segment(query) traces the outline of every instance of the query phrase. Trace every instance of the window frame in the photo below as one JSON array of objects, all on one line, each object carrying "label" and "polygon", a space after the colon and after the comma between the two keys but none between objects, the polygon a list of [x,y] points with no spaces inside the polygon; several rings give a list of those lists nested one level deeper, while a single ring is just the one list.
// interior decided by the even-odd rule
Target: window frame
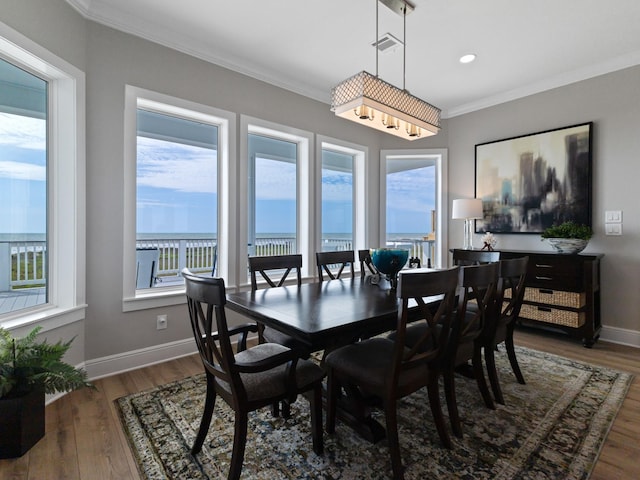
[{"label": "window frame", "polygon": [[437,235],[436,240],[434,268],[442,268],[447,265],[448,225],[448,203],[447,176],[448,168],[447,163],[448,149],[397,149],[395,150],[380,150],[380,214],[379,237],[382,245],[386,243],[386,207],[387,191],[386,186],[387,164],[392,157],[433,157],[436,165],[436,229]]},{"label": "window frame", "polygon": [[297,163],[296,176],[297,180],[296,223],[297,246],[298,250],[303,256],[302,274],[303,278],[313,275],[312,263],[310,257],[315,247],[315,223],[311,220],[312,212],[311,207],[315,183],[315,171],[311,167],[314,140],[314,136],[311,132],[245,115],[240,115],[240,148],[238,182],[237,212],[239,237],[235,244],[236,250],[230,258],[235,258],[237,262],[235,272],[229,272],[228,285],[232,288],[246,287],[249,283],[248,275],[241,273],[248,271],[248,262],[247,257],[249,196],[248,173],[249,169],[248,146],[248,134],[254,134],[263,135],[297,144]]},{"label": "window frame", "polygon": [[319,180],[315,197],[315,228],[318,233],[314,247],[314,251],[321,251],[322,233],[322,168],[323,150],[329,150],[341,153],[352,155],[353,159],[353,210],[352,214],[353,218],[353,246],[355,251],[369,247],[369,242],[367,236],[367,226],[368,222],[367,215],[367,169],[369,154],[369,147],[317,134],[316,151],[316,176]]},{"label": "window frame", "polygon": [[218,127],[218,150],[217,154],[218,182],[218,215],[217,236],[218,254],[217,272],[219,276],[227,277],[230,269],[229,262],[232,247],[230,239],[232,228],[231,221],[233,217],[230,185],[233,185],[236,173],[235,163],[230,160],[235,157],[235,133],[236,117],[234,113],[171,96],[132,86],[126,84],[125,92],[124,145],[124,216],[123,249],[123,293],[122,308],[123,312],[133,311],[185,303],[185,285],[161,286],[150,289],[137,289],[135,284],[137,227],[136,226],[137,207],[136,202],[137,168],[137,114],[138,108],[187,119],[204,122]]},{"label": "window frame", "polygon": [[86,306],[86,221],[85,96],[85,73],[6,25],[0,21],[0,56],[5,60],[39,77],[48,82],[47,149],[47,213],[48,303],[0,316],[0,325],[18,335],[24,334],[37,324],[43,327],[43,332],[85,319]]}]

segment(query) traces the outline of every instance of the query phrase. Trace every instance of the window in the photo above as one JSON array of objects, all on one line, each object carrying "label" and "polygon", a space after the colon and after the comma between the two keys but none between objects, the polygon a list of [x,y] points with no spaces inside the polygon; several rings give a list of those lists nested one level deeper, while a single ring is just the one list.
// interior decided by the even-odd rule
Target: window
[{"label": "window", "polygon": [[199,274],[226,276],[229,270],[228,256],[229,240],[229,182],[234,174],[228,159],[233,152],[230,141],[236,117],[231,113],[142,89],[128,86],[126,90],[125,117],[125,236],[124,245],[123,312],[180,303],[184,302],[184,283],[179,271],[186,267]]},{"label": "window", "polygon": [[46,329],[81,320],[84,316],[84,273],[85,269],[84,220],[84,73],[0,22],[0,201],[3,207],[0,213],[0,271],[4,274],[0,280],[0,326],[13,329],[37,322]]},{"label": "window", "polygon": [[3,206],[0,215],[0,271],[9,273],[0,276],[1,313],[9,313],[47,303],[47,82],[5,61],[0,59],[0,202]]},{"label": "window", "polygon": [[342,250],[356,250],[378,245],[377,234],[374,241],[366,232],[370,221],[366,216],[369,211],[366,186],[367,176],[372,174],[366,160],[368,156],[368,147],[329,137],[317,135],[316,157],[320,159],[316,168],[316,178],[320,179],[316,192],[315,208],[314,212],[317,218],[316,227],[319,243],[315,245],[315,251]]},{"label": "window", "polygon": [[322,149],[321,184],[321,251],[353,250],[354,194],[353,176],[354,162],[354,154],[334,150],[327,146]]},{"label": "window", "polygon": [[384,184],[381,196],[384,200],[383,207],[385,223],[384,227],[384,236],[387,246],[406,248],[410,250],[410,256],[419,258],[423,266],[441,266],[443,258],[442,250],[446,244],[443,237],[446,214],[443,209],[446,204],[443,190],[443,163],[445,159],[444,153],[437,154],[407,151],[389,152],[383,151],[381,164],[383,169],[382,176]]},{"label": "window", "polygon": [[250,256],[264,256],[293,254],[298,252],[297,241],[297,178],[298,146],[295,142],[257,134],[249,134],[248,139],[249,150],[248,167],[249,202],[248,219],[248,247]]},{"label": "window", "polygon": [[312,134],[295,128],[280,125],[243,115],[241,119],[240,168],[238,175],[240,191],[237,209],[240,237],[234,238],[237,248],[234,258],[238,260],[238,278],[230,276],[228,283],[233,286],[249,283],[247,259],[249,255],[273,255],[299,253],[303,255],[303,275],[310,271],[310,253],[313,247],[311,186],[314,180],[310,165]]},{"label": "window", "polygon": [[138,107],[137,115],[136,210],[137,227],[136,244],[136,288],[147,288],[182,284],[181,270],[186,267],[195,273],[215,273],[217,258],[217,238],[218,208],[217,193],[218,175],[217,160],[218,126]]}]

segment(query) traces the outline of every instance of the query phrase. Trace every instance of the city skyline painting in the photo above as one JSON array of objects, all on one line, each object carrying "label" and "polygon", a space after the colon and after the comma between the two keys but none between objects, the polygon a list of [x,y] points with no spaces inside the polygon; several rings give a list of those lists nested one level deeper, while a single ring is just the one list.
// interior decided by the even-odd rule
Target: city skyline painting
[{"label": "city skyline painting", "polygon": [[593,123],[582,124],[506,139],[475,145],[475,196],[483,201],[483,218],[476,220],[476,233],[531,233],[540,234],[546,227],[568,221],[591,226],[591,209],[592,133]]}]

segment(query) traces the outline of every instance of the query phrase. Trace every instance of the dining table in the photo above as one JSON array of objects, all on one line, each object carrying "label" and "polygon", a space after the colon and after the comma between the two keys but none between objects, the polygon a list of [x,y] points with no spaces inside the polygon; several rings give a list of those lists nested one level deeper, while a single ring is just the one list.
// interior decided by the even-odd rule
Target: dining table
[{"label": "dining table", "polygon": [[[395,290],[390,288],[389,282],[371,283],[371,277],[332,280],[248,291],[227,294],[227,308],[284,333],[303,343],[307,351],[316,352],[323,351],[325,355],[336,348],[395,329],[399,305]],[[354,409],[347,392],[346,398],[341,398],[338,411],[338,416],[364,438],[374,443],[386,437],[385,428],[370,416],[372,409]]]},{"label": "dining table", "polygon": [[310,347],[310,352],[331,349],[350,343],[364,336],[372,336],[394,328],[399,304],[394,291],[379,285],[371,284],[367,279],[349,278],[302,284],[301,286],[293,285],[227,294],[227,308],[280,331]]}]

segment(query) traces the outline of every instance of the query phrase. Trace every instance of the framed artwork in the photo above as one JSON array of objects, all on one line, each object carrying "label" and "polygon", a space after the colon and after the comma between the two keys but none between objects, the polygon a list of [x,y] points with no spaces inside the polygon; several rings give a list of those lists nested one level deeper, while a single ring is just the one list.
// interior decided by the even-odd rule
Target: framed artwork
[{"label": "framed artwork", "polygon": [[475,145],[475,196],[483,201],[483,218],[475,221],[475,233],[520,233],[539,234],[546,228],[554,224],[570,221],[591,226],[592,196],[592,140],[593,122],[511,138]]}]

